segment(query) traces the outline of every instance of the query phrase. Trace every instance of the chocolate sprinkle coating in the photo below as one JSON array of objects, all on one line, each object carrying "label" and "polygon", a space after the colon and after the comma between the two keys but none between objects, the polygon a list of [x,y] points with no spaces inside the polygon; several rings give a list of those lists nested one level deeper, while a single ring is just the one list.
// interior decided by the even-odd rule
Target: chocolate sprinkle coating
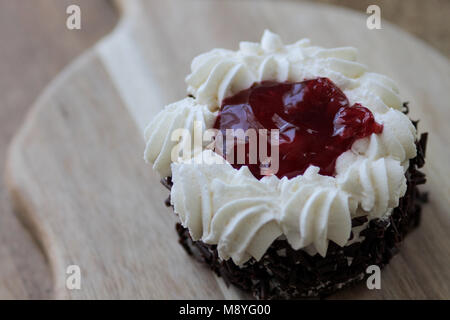
[{"label": "chocolate sprinkle coating", "polygon": [[[407,233],[419,225],[421,214],[421,205],[428,200],[427,194],[419,192],[417,186],[426,182],[425,175],[417,169],[424,165],[427,139],[425,132],[416,143],[417,149],[417,156],[410,160],[410,165],[405,174],[407,181],[407,189],[405,194],[400,200],[398,206],[387,219],[372,219],[367,227],[360,234],[365,239],[342,248],[330,240],[326,258],[318,254],[311,256],[303,250],[294,250],[286,240],[275,240],[261,259],[257,261],[252,258],[240,268],[230,260],[224,261],[219,258],[216,245],[209,245],[199,241],[193,241],[189,234],[188,230],[178,223],[176,229],[179,236],[179,243],[183,246],[187,253],[206,265],[218,275],[224,279],[227,285],[232,284],[244,290],[252,293],[256,299],[274,299],[323,298],[342,288],[350,286],[365,279],[366,275],[366,268],[371,265],[385,266],[398,251],[400,244]],[[352,218],[352,227],[360,226],[368,221],[367,217]],[[172,182],[169,176],[161,181],[170,190]],[[165,202],[170,207],[170,196]]]}]

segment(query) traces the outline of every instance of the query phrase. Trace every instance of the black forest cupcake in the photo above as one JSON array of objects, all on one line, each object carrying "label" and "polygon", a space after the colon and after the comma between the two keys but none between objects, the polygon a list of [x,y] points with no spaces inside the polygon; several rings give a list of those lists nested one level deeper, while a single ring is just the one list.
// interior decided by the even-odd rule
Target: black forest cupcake
[{"label": "black forest cupcake", "polygon": [[214,49],[195,58],[191,66],[191,73],[186,79],[189,97],[167,106],[154,118],[145,131],[146,145],[145,158],[161,175],[170,192],[169,203],[181,221],[176,228],[183,246],[187,252],[206,264],[227,282],[253,293],[256,298],[270,299],[324,296],[363,279],[368,265],[384,266],[395,253],[405,234],[419,223],[421,204],[426,198],[418,192],[417,185],[425,183],[425,176],[416,169],[423,166],[426,141],[426,134],[417,139],[416,124],[407,117],[407,105],[402,103],[395,83],[385,76],[367,71],[367,67],[356,61],[357,50],[350,47],[327,49],[311,45],[307,38],[285,46],[279,36],[266,30],[260,43],[241,42],[239,50]]}]

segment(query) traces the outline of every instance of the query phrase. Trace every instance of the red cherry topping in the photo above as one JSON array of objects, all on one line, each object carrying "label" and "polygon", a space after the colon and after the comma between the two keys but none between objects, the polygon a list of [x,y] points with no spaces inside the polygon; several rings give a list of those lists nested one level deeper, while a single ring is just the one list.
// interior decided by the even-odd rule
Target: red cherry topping
[{"label": "red cherry topping", "polygon": [[[294,83],[263,82],[255,84],[251,87],[225,99],[222,103],[214,128],[218,129],[225,135],[227,129],[268,129],[270,136],[270,129],[279,129],[279,169],[275,174],[280,178],[285,176],[291,178],[301,174],[311,165],[320,167],[319,174],[333,176],[335,172],[335,161],[344,152],[350,149],[355,140],[366,137],[374,133],[378,134],[382,132],[383,126],[375,121],[374,117],[370,110],[358,104],[350,105],[346,96],[329,78],[318,78]],[[233,167],[239,168],[243,165],[247,165],[254,176],[262,179],[261,169],[267,164],[262,164],[259,158],[256,164],[249,163],[249,140],[245,139],[246,147],[245,163],[237,163],[236,158],[232,162]],[[269,136],[267,148],[270,157],[270,138]],[[235,140],[234,148],[236,157],[237,143]]]}]

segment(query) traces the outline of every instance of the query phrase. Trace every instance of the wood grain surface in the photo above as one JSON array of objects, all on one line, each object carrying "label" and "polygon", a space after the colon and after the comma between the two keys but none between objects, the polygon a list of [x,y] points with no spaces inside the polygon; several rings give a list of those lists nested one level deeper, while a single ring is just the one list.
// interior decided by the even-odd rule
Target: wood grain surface
[{"label": "wood grain surface", "polygon": [[[448,143],[448,112],[445,107],[449,77],[448,61],[422,43],[388,26],[381,31],[370,32],[364,28],[365,18],[339,9],[292,3],[277,4],[267,3],[208,3],[204,1],[191,1],[184,8],[182,2],[126,1],[126,13],[121,24],[114,34],[80,59],[53,82],[36,104],[12,146],[9,161],[9,184],[16,204],[45,251],[52,269],[54,292],[49,294],[58,298],[143,298],[200,297],[221,298],[228,291],[221,291],[210,273],[189,260],[177,246],[173,228],[173,215],[161,205],[166,191],[159,187],[156,176],[139,159],[143,145],[139,131],[155,112],[166,103],[184,96],[184,76],[188,71],[189,62],[196,53],[215,47],[235,48],[240,39],[258,40],[264,28],[269,27],[291,41],[306,35],[317,43],[329,46],[351,44],[360,48],[365,61],[375,70],[386,73],[400,83],[403,96],[412,101],[413,115],[422,119],[421,126],[432,133],[427,170],[430,181],[428,189],[432,191],[432,202],[427,208],[423,226],[409,237],[401,253],[383,273],[383,291],[367,291],[363,286],[334,295],[343,298],[449,298],[449,255],[448,218],[449,171],[445,171],[448,151],[439,152],[437,146]],[[66,265],[80,264],[83,272],[83,290],[69,291],[64,288]],[[215,12],[222,12],[224,17],[239,14],[243,19],[231,27],[225,19],[204,19]],[[334,21],[344,21],[337,29]],[[21,295],[31,289],[23,288]],[[318,16],[321,22],[315,29]]]},{"label": "wood grain surface", "polygon": [[[117,12],[108,0],[44,0],[38,1],[16,0],[0,0],[0,38],[2,42],[0,49],[0,219],[0,299],[35,299],[51,297],[52,283],[48,264],[36,243],[14,213],[6,189],[3,176],[7,149],[11,139],[20,127],[28,110],[45,86],[71,61],[97,41],[114,27],[118,17]],[[83,9],[83,30],[70,31],[65,27],[66,7],[70,4],[79,4]]]}]

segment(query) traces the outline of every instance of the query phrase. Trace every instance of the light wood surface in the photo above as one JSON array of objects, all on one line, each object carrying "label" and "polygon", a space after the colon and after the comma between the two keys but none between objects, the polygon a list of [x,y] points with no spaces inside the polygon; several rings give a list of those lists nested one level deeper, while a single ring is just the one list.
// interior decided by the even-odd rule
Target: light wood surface
[{"label": "light wood surface", "polygon": [[450,1],[446,0],[429,0],[425,1],[421,0],[312,0],[350,8],[362,13],[365,13],[369,5],[377,5],[380,7],[382,20],[388,21],[416,36],[424,40],[449,58],[450,56],[450,21],[447,16],[450,11]]},{"label": "light wood surface", "polygon": [[[102,36],[110,32],[116,23],[118,16],[111,2],[107,0],[36,0],[32,1],[22,0],[0,0],[0,37],[2,44],[0,48],[0,299],[37,299],[50,297],[52,285],[51,276],[47,261],[36,243],[26,228],[22,225],[13,211],[4,181],[4,172],[7,150],[12,138],[21,126],[27,112],[41,92],[60,71],[75,58],[97,42]],[[83,10],[81,30],[72,31],[65,28],[66,9],[69,4],[79,4]]]},{"label": "light wood surface", "polygon": [[[184,77],[188,71],[190,61],[196,54],[214,47],[236,48],[239,40],[258,40],[265,27],[280,33],[287,42],[306,36],[325,46],[353,45],[359,48],[364,61],[377,71],[387,74],[397,81],[405,99],[411,101],[412,116],[421,119],[421,128],[430,132],[427,169],[431,202],[425,209],[422,226],[407,238],[401,252],[383,272],[381,291],[369,291],[362,286],[334,295],[341,298],[450,298],[449,195],[450,191],[448,162],[450,151],[440,147],[449,143],[449,113],[447,108],[450,68],[447,60],[422,43],[385,23],[382,30],[370,31],[365,28],[365,17],[338,8],[299,3],[247,2],[169,1],[162,2],[128,0],[123,2],[123,20],[114,33],[64,71],[49,87],[37,102],[11,147],[8,160],[8,185],[16,205],[45,251],[52,269],[55,298],[207,298],[236,297],[236,293],[223,289],[210,272],[187,257],[177,243],[173,225],[175,218],[162,202],[167,192],[158,183],[158,178],[141,159],[143,145],[141,129],[163,105],[185,96]],[[69,291],[65,288],[66,266],[78,264],[82,271],[82,290]],[[221,16],[211,16],[210,12],[222,12]],[[240,17],[229,24],[229,16]]]}]

